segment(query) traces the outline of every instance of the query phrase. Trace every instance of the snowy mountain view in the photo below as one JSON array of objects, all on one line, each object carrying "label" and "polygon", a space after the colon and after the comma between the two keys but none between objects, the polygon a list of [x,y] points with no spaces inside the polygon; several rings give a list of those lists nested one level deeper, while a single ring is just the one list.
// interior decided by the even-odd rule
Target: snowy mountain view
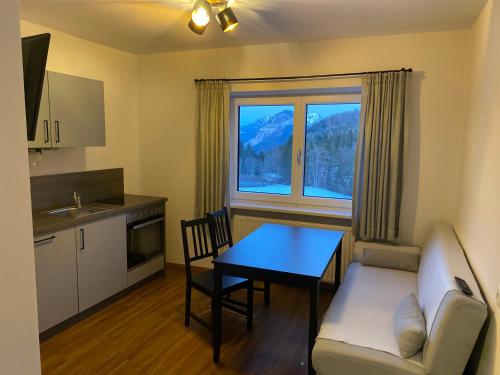
[{"label": "snowy mountain view", "polygon": [[293,126],[293,119],[294,113],[290,110],[284,110],[276,114],[260,119],[253,123],[242,128],[240,132],[240,141],[253,147],[254,151],[258,152],[269,150],[287,141],[292,136]]},{"label": "snowy mountain view", "polygon": [[[354,155],[359,117],[359,104],[316,104],[307,106],[304,188],[304,196],[351,199],[352,193],[352,180],[354,172]],[[294,118],[293,106],[283,106],[252,106],[240,107],[239,156],[239,191],[291,195],[292,146]]]}]

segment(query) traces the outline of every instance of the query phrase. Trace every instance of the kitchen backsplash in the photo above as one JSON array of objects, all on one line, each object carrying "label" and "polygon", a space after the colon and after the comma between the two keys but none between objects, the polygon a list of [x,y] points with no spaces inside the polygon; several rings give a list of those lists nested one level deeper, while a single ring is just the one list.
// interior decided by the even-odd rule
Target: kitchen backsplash
[{"label": "kitchen backsplash", "polygon": [[111,197],[120,196],[124,194],[124,176],[122,167],[114,169],[110,169],[78,172],[40,176],[34,176],[30,178],[31,188],[32,210],[36,211],[71,205],[74,204],[73,197],[73,192],[77,191],[80,195],[83,203]]}]

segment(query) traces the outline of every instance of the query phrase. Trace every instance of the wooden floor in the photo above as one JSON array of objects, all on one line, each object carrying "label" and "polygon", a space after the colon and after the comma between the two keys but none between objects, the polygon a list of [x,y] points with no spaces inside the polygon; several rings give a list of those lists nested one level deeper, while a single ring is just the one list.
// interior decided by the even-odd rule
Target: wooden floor
[{"label": "wooden floor", "polygon": [[[42,374],[249,374],[307,374],[308,295],[306,291],[277,285],[272,286],[271,305],[268,309],[263,305],[263,293],[255,293],[254,329],[247,333],[245,319],[231,312],[224,311],[221,357],[221,364],[213,365],[210,333],[192,319],[190,328],[185,328],[183,323],[185,282],[184,271],[168,268],[166,277],[156,279],[113,304],[41,344]],[[201,312],[206,319],[210,319],[209,299],[197,291],[193,291],[192,311]],[[325,311],[332,297],[330,292],[320,291],[320,312]],[[232,295],[244,301],[245,293]]]}]

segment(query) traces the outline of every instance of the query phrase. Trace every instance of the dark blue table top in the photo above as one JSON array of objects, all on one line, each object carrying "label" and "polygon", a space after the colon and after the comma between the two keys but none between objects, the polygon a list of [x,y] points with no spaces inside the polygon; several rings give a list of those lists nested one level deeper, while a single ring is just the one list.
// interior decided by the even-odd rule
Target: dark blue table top
[{"label": "dark blue table top", "polygon": [[314,278],[320,279],[343,238],[344,232],[324,229],[298,227],[275,224],[264,224],[218,257],[214,259],[214,263],[254,268],[265,270],[289,273]]}]

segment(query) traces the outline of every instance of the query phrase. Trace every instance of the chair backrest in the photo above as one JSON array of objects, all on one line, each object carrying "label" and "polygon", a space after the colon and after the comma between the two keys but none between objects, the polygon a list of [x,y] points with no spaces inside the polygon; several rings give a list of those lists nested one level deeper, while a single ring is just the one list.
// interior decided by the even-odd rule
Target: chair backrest
[{"label": "chair backrest", "polygon": [[194,261],[210,257],[216,257],[217,253],[216,249],[212,247],[212,243],[208,226],[208,218],[202,218],[188,221],[181,219],[181,227],[186,271],[187,278],[191,278],[191,269],[190,264]]},{"label": "chair backrest", "polygon": [[207,214],[212,242],[214,249],[216,252],[220,249],[226,246],[233,246],[229,215],[226,206],[223,209],[213,212]]}]

